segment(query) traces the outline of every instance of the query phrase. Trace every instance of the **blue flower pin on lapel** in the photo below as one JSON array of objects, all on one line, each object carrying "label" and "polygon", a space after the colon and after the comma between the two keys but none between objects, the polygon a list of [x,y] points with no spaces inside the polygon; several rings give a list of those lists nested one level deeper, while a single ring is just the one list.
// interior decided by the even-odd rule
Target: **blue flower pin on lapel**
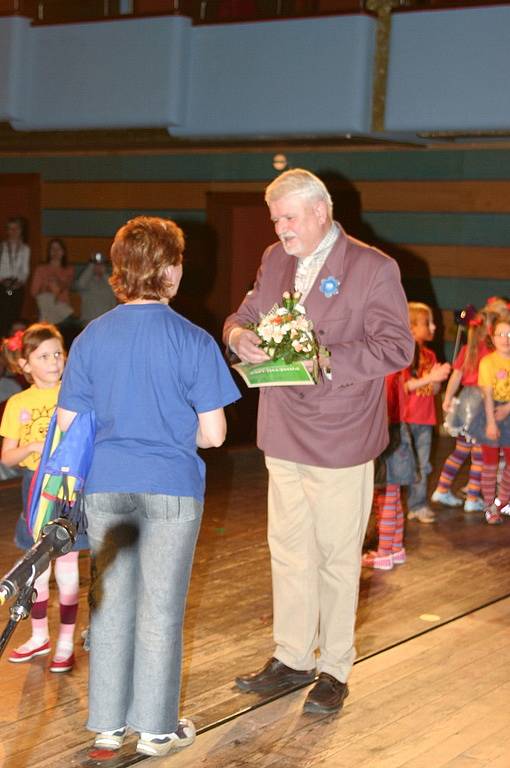
[{"label": "blue flower pin on lapel", "polygon": [[330,298],[335,295],[339,294],[340,281],[333,276],[329,276],[329,277],[322,279],[320,285],[320,290],[326,298]]}]

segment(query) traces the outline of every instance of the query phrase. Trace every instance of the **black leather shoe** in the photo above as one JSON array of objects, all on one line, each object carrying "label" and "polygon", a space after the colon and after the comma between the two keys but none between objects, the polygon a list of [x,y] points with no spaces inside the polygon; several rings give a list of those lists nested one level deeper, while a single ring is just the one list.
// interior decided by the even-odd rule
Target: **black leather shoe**
[{"label": "black leather shoe", "polygon": [[329,714],[339,712],[343,705],[344,700],[348,694],[348,686],[327,673],[320,673],[317,682],[310,691],[304,703],[304,712],[316,714]]},{"label": "black leather shoe", "polygon": [[260,671],[246,675],[236,677],[235,682],[238,688],[244,691],[249,691],[265,693],[275,692],[285,688],[290,688],[311,682],[315,679],[316,675],[315,670],[296,670],[289,667],[279,660],[272,657]]}]

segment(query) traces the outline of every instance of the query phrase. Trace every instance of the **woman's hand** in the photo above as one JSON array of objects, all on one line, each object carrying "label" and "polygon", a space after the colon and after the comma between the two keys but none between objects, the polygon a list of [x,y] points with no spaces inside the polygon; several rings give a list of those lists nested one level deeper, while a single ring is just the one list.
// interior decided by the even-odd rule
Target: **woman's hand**
[{"label": "woman's hand", "polygon": [[488,423],[486,429],[486,435],[488,439],[494,441],[499,439],[500,435],[500,431],[495,423]]},{"label": "woman's hand", "polygon": [[196,443],[199,448],[203,448],[220,447],[225,440],[227,428],[226,421],[223,408],[219,408],[212,411],[199,413],[198,416],[198,427],[196,437]]}]

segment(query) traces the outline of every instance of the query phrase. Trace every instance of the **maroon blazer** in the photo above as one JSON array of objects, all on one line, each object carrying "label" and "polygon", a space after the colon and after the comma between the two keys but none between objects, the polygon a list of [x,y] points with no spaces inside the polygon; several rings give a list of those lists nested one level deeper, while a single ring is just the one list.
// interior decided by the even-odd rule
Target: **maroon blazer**
[{"label": "maroon blazer", "polygon": [[[328,347],[331,353],[332,382],[321,378],[317,386],[261,387],[258,416],[257,445],[267,456],[327,468],[350,467],[377,457],[386,447],[388,440],[385,388],[385,375],[410,365],[414,350],[414,342],[409,329],[408,308],[396,262],[385,254],[347,235],[342,230],[304,303],[320,343]],[[246,297],[237,311],[226,319],[224,330],[225,344],[233,327],[256,321],[276,303],[281,304],[283,291],[293,291],[297,258],[286,254],[281,244],[277,243],[265,250],[253,290]],[[339,293],[328,298],[320,289],[321,281],[331,276],[339,281]]]}]

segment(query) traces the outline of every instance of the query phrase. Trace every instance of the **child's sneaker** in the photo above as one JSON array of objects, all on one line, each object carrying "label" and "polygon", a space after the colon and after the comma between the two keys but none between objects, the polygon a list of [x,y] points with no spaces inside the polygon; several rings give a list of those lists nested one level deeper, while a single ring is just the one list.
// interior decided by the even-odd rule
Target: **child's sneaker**
[{"label": "child's sneaker", "polygon": [[497,505],[494,503],[485,509],[485,518],[487,523],[491,525],[497,525],[502,523],[503,519],[499,509]]},{"label": "child's sneaker", "polygon": [[94,742],[94,746],[99,749],[117,750],[121,748],[126,735],[126,726],[112,731],[107,731],[98,733]]},{"label": "child's sneaker", "polygon": [[383,570],[390,570],[393,566],[392,554],[384,555],[380,555],[374,551],[363,553],[362,560],[362,566]]},{"label": "child's sneaker", "polygon": [[427,506],[424,506],[418,509],[409,511],[407,515],[407,520],[416,520],[421,523],[428,524],[434,523],[436,519],[434,512]]},{"label": "child's sneaker", "polygon": [[392,557],[393,563],[394,565],[398,565],[405,564],[406,562],[406,552],[405,548],[402,547],[401,549],[397,551],[392,553]]},{"label": "child's sneaker", "polygon": [[175,733],[163,734],[140,733],[140,737],[137,743],[136,750],[139,753],[151,756],[158,756],[167,754],[172,750],[183,748],[192,744],[196,737],[196,730],[192,721],[188,719],[180,719]]},{"label": "child's sneaker", "polygon": [[8,661],[14,663],[20,663],[27,662],[38,656],[41,656],[49,654],[51,649],[49,640],[47,640],[40,645],[33,647],[29,641],[22,646],[12,651],[8,657]]},{"label": "child's sneaker", "polygon": [[68,672],[72,670],[75,663],[75,656],[73,652],[69,656],[65,657],[61,656],[55,656],[53,659],[49,668],[49,671],[53,673],[61,673]]},{"label": "child's sneaker", "polygon": [[432,495],[431,500],[435,503],[439,503],[446,506],[453,507],[458,507],[462,505],[462,500],[455,496],[451,491],[441,492],[436,489]]},{"label": "child's sneaker", "polygon": [[483,499],[477,499],[471,500],[467,499],[464,504],[464,511],[469,513],[478,512],[484,510],[485,506]]}]

